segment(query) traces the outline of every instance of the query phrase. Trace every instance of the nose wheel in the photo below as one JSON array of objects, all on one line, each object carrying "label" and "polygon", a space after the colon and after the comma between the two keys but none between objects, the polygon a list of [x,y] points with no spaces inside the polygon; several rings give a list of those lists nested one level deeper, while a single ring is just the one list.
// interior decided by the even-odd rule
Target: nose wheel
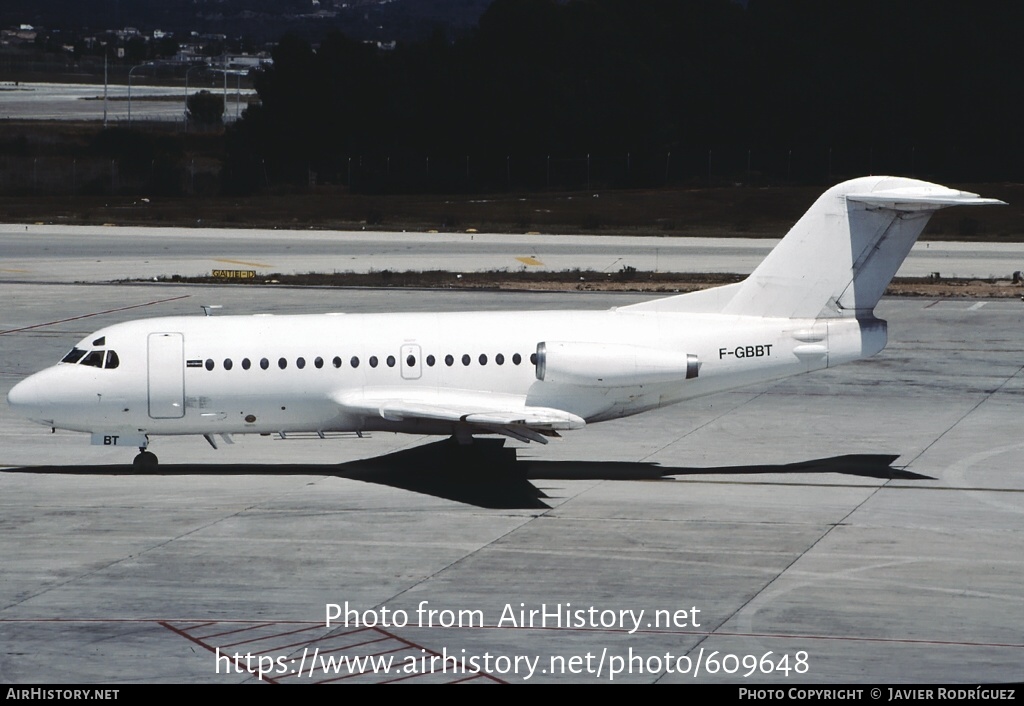
[{"label": "nose wheel", "polygon": [[135,458],[133,462],[133,467],[137,470],[152,470],[157,468],[159,462],[157,456],[151,452],[142,448],[139,453]]}]

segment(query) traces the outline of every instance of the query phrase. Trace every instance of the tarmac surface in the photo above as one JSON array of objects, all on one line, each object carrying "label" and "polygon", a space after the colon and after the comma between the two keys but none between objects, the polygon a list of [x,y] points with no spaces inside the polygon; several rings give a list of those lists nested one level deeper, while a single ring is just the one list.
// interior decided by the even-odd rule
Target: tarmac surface
[{"label": "tarmac surface", "polygon": [[105,102],[103,84],[73,84],[22,82],[0,82],[0,120],[103,120],[105,115],[108,122],[126,125],[133,121],[185,121],[186,97],[200,90],[207,90],[225,97],[225,119],[231,121],[245,106],[245,101],[254,94],[253,90],[236,88],[234,78],[229,78],[229,85],[225,90],[222,83],[196,82],[195,74],[190,88],[186,90],[184,85],[175,87],[145,85],[144,77],[137,73],[130,89],[127,85],[111,84],[107,86]]},{"label": "tarmac surface", "polygon": [[[460,456],[444,440],[387,434],[322,440],[242,436],[215,452],[202,438],[156,438],[151,448],[162,458],[156,473],[137,473],[130,466],[132,451],[89,446],[88,436],[49,430],[16,418],[0,404],[0,646],[0,683],[228,683],[264,681],[349,683],[395,681],[853,684],[1021,682],[1024,678],[1024,439],[1019,432],[1024,390],[1020,300],[883,299],[877,313],[891,324],[889,348],[870,360],[586,428],[549,445],[487,444]],[[419,310],[605,308],[647,298],[636,294],[362,290],[67,283],[71,279],[117,279],[121,262],[86,272],[0,273],[0,391],[59,358],[87,332],[127,318],[200,313],[200,304],[224,304],[224,313]],[[258,261],[236,242],[201,245],[197,259],[218,252]],[[18,267],[45,268],[45,255],[25,256]],[[379,662],[356,669],[353,660],[370,656]],[[54,258],[69,251],[55,241]]]},{"label": "tarmac surface", "polygon": [[[543,270],[556,271],[582,270],[613,274],[628,266],[644,271],[749,274],[779,241],[770,239],[735,238],[596,236],[514,234],[232,229],[0,224],[0,280],[51,282],[88,282],[172,276],[205,276],[215,269],[254,270],[258,275],[381,271],[403,272],[437,270],[455,272]],[[918,242],[896,275],[922,277],[938,272],[942,277],[1010,278],[1014,271],[1024,270],[1024,243],[949,242]]]}]

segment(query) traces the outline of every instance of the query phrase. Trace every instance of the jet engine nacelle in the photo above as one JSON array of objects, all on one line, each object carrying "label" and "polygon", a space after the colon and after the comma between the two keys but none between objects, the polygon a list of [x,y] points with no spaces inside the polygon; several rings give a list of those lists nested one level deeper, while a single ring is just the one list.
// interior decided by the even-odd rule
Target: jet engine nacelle
[{"label": "jet engine nacelle", "polygon": [[543,342],[538,344],[536,354],[536,377],[540,381],[591,387],[621,387],[676,382],[697,377],[700,364],[696,355],[630,345],[580,342]]}]

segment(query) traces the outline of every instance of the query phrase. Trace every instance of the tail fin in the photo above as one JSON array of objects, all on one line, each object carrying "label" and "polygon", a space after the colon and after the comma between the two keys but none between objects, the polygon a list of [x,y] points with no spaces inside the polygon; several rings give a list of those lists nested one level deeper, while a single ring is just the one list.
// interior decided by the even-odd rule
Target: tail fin
[{"label": "tail fin", "polygon": [[636,305],[632,307],[666,311],[713,313],[785,318],[868,317],[933,213],[948,206],[999,204],[1004,202],[918,180],[896,177],[865,177],[841,183],[825,192],[745,281],[734,285]]}]

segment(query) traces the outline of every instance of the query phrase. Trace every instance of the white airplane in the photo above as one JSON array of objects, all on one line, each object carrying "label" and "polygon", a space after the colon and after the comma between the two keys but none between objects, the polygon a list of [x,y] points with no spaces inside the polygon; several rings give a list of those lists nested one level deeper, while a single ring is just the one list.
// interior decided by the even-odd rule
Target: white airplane
[{"label": "white airplane", "polygon": [[18,383],[6,397],[14,411],[45,426],[90,433],[94,445],[139,447],[135,467],[154,468],[158,459],[148,448],[152,436],[202,434],[215,449],[217,435],[230,444],[232,435],[383,431],[452,436],[467,444],[474,435],[500,434],[518,440],[545,443],[560,433],[749,384],[778,379],[875,355],[886,345],[886,322],[874,317],[874,307],[934,211],[948,206],[1004,203],[915,179],[865,176],[826,190],[746,281],[603,311],[549,311],[221,316],[151,318],[112,325],[85,337],[58,363]]}]

